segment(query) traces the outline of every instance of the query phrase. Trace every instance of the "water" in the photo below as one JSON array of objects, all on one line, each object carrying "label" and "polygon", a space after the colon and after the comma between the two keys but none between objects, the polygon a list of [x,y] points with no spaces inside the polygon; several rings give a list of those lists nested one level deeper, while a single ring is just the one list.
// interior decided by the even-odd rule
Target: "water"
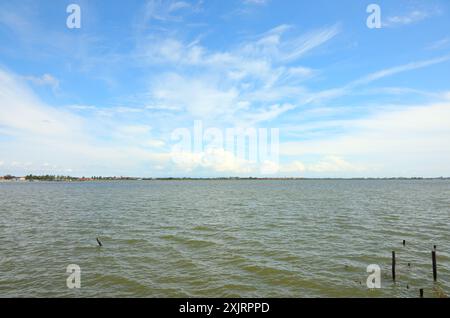
[{"label": "water", "polygon": [[[153,181],[62,183],[0,183],[0,297],[418,297],[420,287],[425,289],[425,296],[432,297],[450,293],[450,180],[398,181],[327,180],[319,181],[305,180],[301,181]],[[371,291],[366,286],[366,266],[377,263],[382,269],[382,289]],[[68,289],[66,268],[70,263],[81,266],[81,289]],[[438,283],[432,283],[431,250],[436,243],[438,251]],[[397,253],[397,284],[392,283],[390,271],[391,253],[394,249]],[[99,248],[95,240],[98,235],[105,246]]]}]

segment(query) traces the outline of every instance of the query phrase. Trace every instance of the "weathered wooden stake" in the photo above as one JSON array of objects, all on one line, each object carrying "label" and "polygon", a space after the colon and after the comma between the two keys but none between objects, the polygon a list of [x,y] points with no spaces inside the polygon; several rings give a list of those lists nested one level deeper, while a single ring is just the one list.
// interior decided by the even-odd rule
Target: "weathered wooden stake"
[{"label": "weathered wooden stake", "polygon": [[437,272],[436,255],[436,251],[434,251],[436,250],[432,251],[432,260],[433,274],[433,278],[436,283],[437,279]]},{"label": "weathered wooden stake", "polygon": [[396,279],[396,260],[395,251],[392,251],[392,276],[394,283]]},{"label": "weathered wooden stake", "polygon": [[422,289],[420,289],[420,298],[423,298],[424,296],[424,290]]},{"label": "weathered wooden stake", "polygon": [[96,240],[99,246],[102,247],[103,246],[101,242],[97,236]]},{"label": "weathered wooden stake", "polygon": [[403,246],[407,245],[406,244],[406,240],[403,240]]}]

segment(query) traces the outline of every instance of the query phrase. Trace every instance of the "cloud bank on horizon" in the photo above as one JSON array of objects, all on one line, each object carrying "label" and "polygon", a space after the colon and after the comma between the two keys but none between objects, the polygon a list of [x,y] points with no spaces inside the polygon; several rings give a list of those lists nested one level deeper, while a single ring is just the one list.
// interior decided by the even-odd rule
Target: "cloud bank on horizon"
[{"label": "cloud bank on horizon", "polygon": [[[382,28],[370,29],[366,24],[368,3],[361,1],[275,1],[265,0],[201,1],[151,0],[120,3],[80,1],[26,1],[18,3],[0,2],[0,174],[59,174],[79,176],[112,175],[167,177],[269,176],[318,177],[450,176],[450,25],[448,1],[375,1],[381,8]],[[184,126],[190,130],[199,120],[205,128],[214,127],[223,131],[230,127],[279,128],[279,162],[264,162],[266,170],[225,150],[184,153],[181,161],[173,161],[173,131]],[[69,29],[66,25],[66,6],[76,2],[81,8],[81,29]]]}]

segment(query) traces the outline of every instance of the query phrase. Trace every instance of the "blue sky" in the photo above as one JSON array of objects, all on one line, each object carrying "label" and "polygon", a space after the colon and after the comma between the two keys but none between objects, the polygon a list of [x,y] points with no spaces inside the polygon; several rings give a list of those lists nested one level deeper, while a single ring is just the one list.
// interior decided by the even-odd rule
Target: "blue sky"
[{"label": "blue sky", "polygon": [[[412,1],[345,1],[231,0],[156,1],[22,1],[14,2],[0,0],[0,174],[42,174],[155,176],[294,176],[319,177],[450,176],[450,3],[444,0]],[[195,122],[224,131],[229,127],[279,128],[279,160],[275,162],[248,162],[226,151],[183,153],[181,161],[173,161],[174,130],[185,127],[192,130]],[[66,7],[73,2],[81,7],[81,29],[68,29]],[[372,3],[380,5],[382,28],[368,29],[366,7]],[[267,164],[274,169],[262,169]]]}]

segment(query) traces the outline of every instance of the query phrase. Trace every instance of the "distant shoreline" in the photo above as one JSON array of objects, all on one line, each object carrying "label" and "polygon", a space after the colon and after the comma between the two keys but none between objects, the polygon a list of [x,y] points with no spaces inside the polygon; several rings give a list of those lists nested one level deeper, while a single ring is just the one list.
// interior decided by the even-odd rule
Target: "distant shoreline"
[{"label": "distant shoreline", "polygon": [[4,176],[6,177],[0,177],[0,183],[19,182],[98,182],[105,181],[103,182],[120,181],[314,181],[314,180],[318,181],[349,180],[359,180],[363,181],[378,180],[396,181],[403,180],[450,180],[450,177],[379,177],[381,178],[369,177],[341,178],[319,178],[285,177],[264,178],[262,177],[229,177],[197,178],[184,177],[182,178],[175,177],[155,178],[123,177],[95,177],[91,178],[81,177],[46,176],[30,176],[24,177]]}]

